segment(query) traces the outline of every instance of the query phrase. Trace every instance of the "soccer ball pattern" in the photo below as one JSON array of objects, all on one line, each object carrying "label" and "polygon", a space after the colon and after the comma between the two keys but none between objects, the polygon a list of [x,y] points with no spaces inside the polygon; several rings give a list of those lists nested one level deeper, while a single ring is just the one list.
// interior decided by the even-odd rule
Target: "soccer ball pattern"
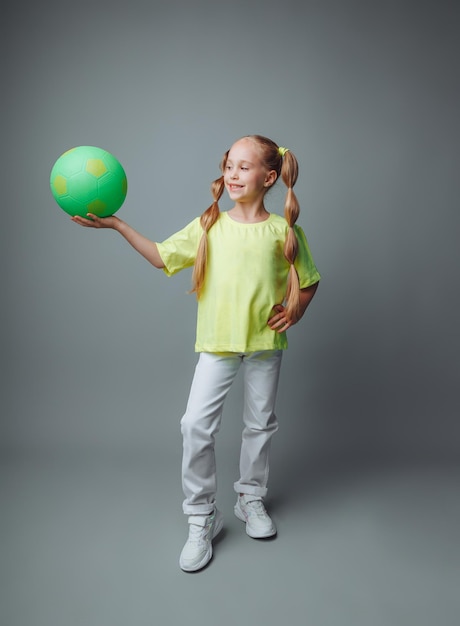
[{"label": "soccer ball pattern", "polygon": [[58,158],[52,169],[50,177],[50,185],[52,194],[59,206],[69,215],[86,217],[87,213],[92,213],[100,217],[106,217],[115,213],[121,206],[126,198],[127,190],[127,179],[123,167],[113,155],[101,148],[90,146],[80,146],[68,150]]}]

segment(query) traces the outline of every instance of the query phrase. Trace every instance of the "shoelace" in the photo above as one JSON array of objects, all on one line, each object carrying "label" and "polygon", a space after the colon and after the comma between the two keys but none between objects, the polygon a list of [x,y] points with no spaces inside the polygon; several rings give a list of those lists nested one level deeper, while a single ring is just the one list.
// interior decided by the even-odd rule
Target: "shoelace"
[{"label": "shoelace", "polygon": [[207,537],[211,528],[211,524],[207,523],[204,527],[194,524],[190,524],[189,529],[189,537],[188,539],[190,543],[201,544],[206,543]]},{"label": "shoelace", "polygon": [[245,505],[247,506],[247,510],[249,515],[253,515],[260,518],[265,518],[267,514],[266,513],[263,503],[259,499],[254,501],[249,502]]}]

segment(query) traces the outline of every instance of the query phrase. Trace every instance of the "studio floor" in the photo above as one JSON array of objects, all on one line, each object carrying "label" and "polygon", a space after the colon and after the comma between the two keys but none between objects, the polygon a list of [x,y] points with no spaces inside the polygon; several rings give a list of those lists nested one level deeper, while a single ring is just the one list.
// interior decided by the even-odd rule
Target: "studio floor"
[{"label": "studio floor", "polygon": [[[225,516],[225,527],[214,547],[214,556],[209,566],[199,573],[187,574],[178,569],[178,557],[187,533],[186,518],[182,515],[177,459],[165,456],[94,451],[50,453],[3,453],[0,473],[1,517],[1,586],[0,623],[4,626],[121,626],[241,624],[341,626],[457,626],[459,613],[460,551],[458,536],[460,526],[459,471],[448,467],[411,464],[398,467],[359,466],[355,468],[312,464],[301,487],[289,488],[274,479],[268,505],[279,531],[275,540],[257,541],[246,536],[243,524],[233,516],[234,495],[229,481],[221,478],[219,507]],[[227,461],[222,453],[223,475]]]}]

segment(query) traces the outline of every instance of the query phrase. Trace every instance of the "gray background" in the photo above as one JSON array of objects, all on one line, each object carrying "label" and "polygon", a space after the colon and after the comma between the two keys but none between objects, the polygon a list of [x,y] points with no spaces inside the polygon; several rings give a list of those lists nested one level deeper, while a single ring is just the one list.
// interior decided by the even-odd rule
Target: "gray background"
[{"label": "gray background", "polygon": [[[315,626],[456,624],[458,619],[459,429],[458,235],[459,231],[459,9],[455,2],[354,0],[213,2],[209,0],[44,2],[11,5],[2,20],[2,287],[1,548],[0,622],[6,626],[104,626],[162,624],[307,623]],[[219,503],[228,522],[210,567],[195,576],[182,573],[176,563],[187,532],[181,510],[179,425],[194,368],[195,300],[189,294],[190,272],[168,279],[150,267],[114,233],[88,231],[75,226],[55,204],[49,190],[49,172],[58,155],[74,145],[95,144],[115,153],[126,169],[130,190],[119,215],[153,240],[162,240],[196,216],[210,203],[209,183],[217,176],[219,159],[234,140],[248,133],[262,133],[294,151],[301,167],[297,191],[302,210],[300,220],[324,280],[304,321],[290,331],[277,405],[281,428],[274,442],[269,504],[280,531],[276,541],[252,542],[232,513],[240,431],[240,380],[229,395],[218,443]],[[267,200],[270,210],[281,212],[284,191],[281,183]]]}]

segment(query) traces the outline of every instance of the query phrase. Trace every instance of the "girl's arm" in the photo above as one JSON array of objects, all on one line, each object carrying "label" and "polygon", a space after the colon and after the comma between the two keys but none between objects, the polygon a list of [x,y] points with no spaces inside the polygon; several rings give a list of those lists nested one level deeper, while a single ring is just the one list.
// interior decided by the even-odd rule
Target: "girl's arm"
[{"label": "girl's arm", "polygon": [[308,287],[300,290],[300,309],[298,318],[294,320],[288,320],[285,313],[285,308],[282,304],[278,304],[273,307],[275,314],[268,320],[268,324],[272,330],[276,330],[279,332],[283,332],[296,323],[301,319],[315,294],[319,284],[318,282]]},{"label": "girl's arm", "polygon": [[115,230],[121,234],[132,247],[156,268],[160,269],[164,268],[164,264],[158,252],[156,244],[136,231],[125,222],[115,216],[101,218],[92,214],[88,214],[89,220],[79,216],[71,217],[72,221],[82,226],[99,229],[100,228],[107,228]]}]

